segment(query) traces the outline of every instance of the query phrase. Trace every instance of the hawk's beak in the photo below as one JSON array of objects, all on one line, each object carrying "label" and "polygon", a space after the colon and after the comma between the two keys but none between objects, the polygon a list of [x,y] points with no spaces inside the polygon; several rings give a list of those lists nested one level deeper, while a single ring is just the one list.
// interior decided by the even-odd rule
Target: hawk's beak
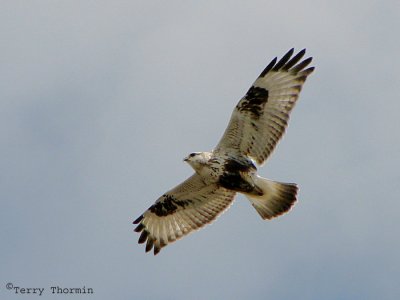
[{"label": "hawk's beak", "polygon": [[182,160],[185,162],[189,161],[188,160],[188,157],[187,157]]}]

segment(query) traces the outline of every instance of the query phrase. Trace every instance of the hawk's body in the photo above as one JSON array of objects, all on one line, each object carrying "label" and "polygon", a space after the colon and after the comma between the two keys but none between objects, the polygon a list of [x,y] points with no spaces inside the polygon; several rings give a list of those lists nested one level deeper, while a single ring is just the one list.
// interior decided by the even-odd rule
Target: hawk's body
[{"label": "hawk's body", "polygon": [[311,57],[300,62],[305,53],[304,49],[292,58],[293,48],[279,61],[275,59],[267,66],[235,108],[228,126],[217,147],[211,152],[198,152],[190,154],[185,160],[191,165],[195,172],[191,177],[159,198],[145,213],[135,220],[133,224],[139,224],[134,231],[141,232],[139,243],[146,243],[146,251],[150,251],[154,246],[154,254],[158,253],[162,247],[197,229],[212,221],[232,203],[236,192],[245,194],[263,219],[270,219],[288,211],[296,200],[298,185],[276,182],[257,176],[255,162],[260,165],[266,160],[285,131],[290,113],[299,95],[301,89],[307,77],[315,68],[306,68],[311,61]]}]

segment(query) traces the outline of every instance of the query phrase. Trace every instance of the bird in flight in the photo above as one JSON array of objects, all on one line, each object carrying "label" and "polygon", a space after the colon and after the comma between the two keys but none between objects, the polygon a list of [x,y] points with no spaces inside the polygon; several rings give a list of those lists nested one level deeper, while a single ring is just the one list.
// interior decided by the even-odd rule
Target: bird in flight
[{"label": "bird in flight", "polygon": [[154,248],[154,256],[164,247],[173,242],[213,221],[218,216],[229,207],[237,193],[242,193],[247,197],[262,219],[271,219],[287,212],[296,201],[298,186],[293,183],[282,183],[263,178],[258,175],[256,165],[262,165],[269,156],[284,133],[288,123],[290,113],[295,104],[303,85],[307,78],[313,71],[314,67],[306,67],[311,63],[312,57],[302,60],[305,53],[305,48],[293,56],[295,49],[291,49],[278,62],[276,56],[266,67],[234,109],[229,124],[215,149],[210,152],[196,152],[189,154],[184,160],[196,171],[193,175],[180,184],[164,194],[140,216],[132,223],[137,224],[135,231],[141,233],[138,243],[146,243],[145,250],[147,252]]}]

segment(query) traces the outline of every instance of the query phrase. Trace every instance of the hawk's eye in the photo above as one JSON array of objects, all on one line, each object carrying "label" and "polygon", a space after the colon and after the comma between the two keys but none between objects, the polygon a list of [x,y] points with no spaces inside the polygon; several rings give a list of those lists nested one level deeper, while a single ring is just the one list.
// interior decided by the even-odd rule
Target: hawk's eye
[{"label": "hawk's eye", "polygon": [[192,153],[188,156],[191,157],[193,157],[197,154],[193,153]]}]

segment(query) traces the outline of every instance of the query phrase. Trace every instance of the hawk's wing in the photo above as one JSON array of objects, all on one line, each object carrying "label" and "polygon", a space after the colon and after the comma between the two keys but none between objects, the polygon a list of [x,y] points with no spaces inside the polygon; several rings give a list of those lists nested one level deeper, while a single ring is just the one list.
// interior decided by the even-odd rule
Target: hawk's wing
[{"label": "hawk's wing", "polygon": [[298,97],[307,76],[314,70],[314,66],[304,69],[308,66],[312,59],[311,57],[299,62],[305,54],[305,49],[301,51],[291,59],[294,49],[291,49],[278,63],[276,58],[266,67],[243,98],[238,103],[233,112],[228,126],[222,138],[214,151],[224,151],[248,156],[255,160],[258,164],[262,164],[273,150],[277,143],[283,135],[289,119],[289,115]]},{"label": "hawk's wing", "polygon": [[211,222],[230,205],[236,193],[218,186],[215,184],[205,185],[198,174],[194,174],[185,181],[162,196],[142,215],[134,221],[134,224],[139,224],[134,231],[141,232],[139,243],[143,243],[147,241],[146,246],[146,252],[150,251],[154,245],[154,254],[158,253],[162,247]]}]

